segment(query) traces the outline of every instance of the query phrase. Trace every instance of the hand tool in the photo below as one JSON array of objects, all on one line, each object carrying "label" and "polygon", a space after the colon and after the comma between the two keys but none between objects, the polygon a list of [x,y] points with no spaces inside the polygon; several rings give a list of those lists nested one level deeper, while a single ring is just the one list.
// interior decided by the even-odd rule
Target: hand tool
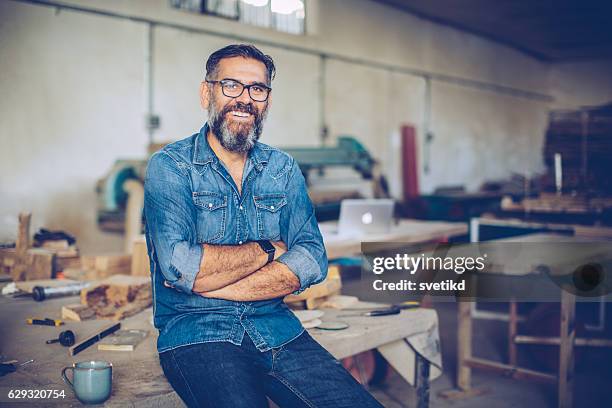
[{"label": "hand tool", "polygon": [[59,326],[64,324],[62,320],[57,319],[43,318],[45,319],[32,318],[28,318],[27,320],[26,318],[26,323],[32,325],[40,325],[55,326]]},{"label": "hand tool", "polygon": [[0,363],[0,377],[5,375],[9,373],[15,372],[18,368],[23,366],[34,361],[35,360],[31,359],[20,364],[16,365],[17,361],[15,360],[8,361]]},{"label": "hand tool", "polygon": [[[408,301],[392,305],[389,307],[384,309],[372,308],[346,308],[341,311],[350,311],[373,312],[377,312],[373,314],[351,314],[352,317],[357,315],[362,316],[374,316],[385,315],[398,314],[402,310],[412,309],[420,307],[420,302],[416,301]],[[397,312],[394,311],[397,309]]]},{"label": "hand tool", "polygon": [[71,296],[80,294],[81,290],[91,285],[91,282],[84,282],[58,287],[52,287],[34,286],[32,290],[32,296],[34,300],[38,301],[42,301],[46,299],[67,296]]},{"label": "hand tool", "polygon": [[336,316],[339,318],[344,317],[371,316],[372,317],[380,316],[395,315],[400,313],[401,311],[400,307],[394,305],[387,308],[381,309],[377,309],[368,311],[361,313],[350,314],[340,315]]},{"label": "hand tool", "polygon": [[117,323],[113,323],[97,331],[93,334],[76,344],[69,348],[69,354],[73,356],[105,337],[111,334],[120,329],[122,323],[118,322]]},{"label": "hand tool", "polygon": [[75,333],[70,330],[65,330],[67,331],[62,331],[57,339],[51,339],[46,341],[46,344],[50,344],[58,342],[63,346],[67,347],[72,346],[75,342]]}]

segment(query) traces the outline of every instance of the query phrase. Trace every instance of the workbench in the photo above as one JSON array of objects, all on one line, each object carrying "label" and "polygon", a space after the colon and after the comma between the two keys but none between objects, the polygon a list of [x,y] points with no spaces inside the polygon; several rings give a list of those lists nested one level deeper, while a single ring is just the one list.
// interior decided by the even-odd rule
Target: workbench
[{"label": "workbench", "polygon": [[392,249],[392,243],[397,243],[399,247],[406,245],[414,245],[447,241],[451,238],[467,234],[468,230],[467,223],[459,222],[451,222],[429,221],[410,219],[401,219],[398,223],[392,226],[388,233],[368,234],[367,236],[345,235],[338,233],[337,222],[323,222],[319,224],[327,253],[328,259],[338,258],[361,254],[361,242],[372,242],[385,243],[385,248]]},{"label": "workbench", "polygon": [[[68,349],[58,344],[45,344],[46,340],[56,338],[61,331],[69,329],[74,331],[79,339],[109,322],[98,320],[79,322],[67,322],[59,327],[25,325],[25,319],[29,317],[42,317],[59,318],[61,305],[79,302],[77,296],[36,302],[29,298],[11,298],[0,295],[0,319],[2,326],[0,337],[0,352],[3,360],[34,361],[0,378],[0,405],[4,406],[11,401],[6,397],[10,389],[53,389],[65,391],[65,398],[56,401],[63,406],[81,406],[68,386],[63,383],[60,374],[62,368],[84,360],[105,360],[113,363],[113,388],[111,397],[104,405],[110,407],[153,407],[184,406],[165,378],[160,367],[156,348],[157,330],[151,325],[152,315],[151,308],[122,321],[122,329],[140,329],[149,331],[149,335],[133,352],[98,351],[95,344],[73,357],[68,355]],[[429,379],[440,373],[441,365],[437,314],[433,309],[418,309],[404,310],[398,315],[375,317],[364,316],[336,318],[338,314],[348,311],[328,310],[321,319],[325,321],[341,320],[349,324],[349,328],[339,331],[326,331],[319,329],[309,329],[309,333],[333,355],[339,359],[372,349],[377,348],[402,375],[417,386],[418,408],[427,408],[429,396]],[[48,406],[55,403],[51,400],[27,401],[39,406]],[[369,304],[359,303],[352,307],[365,307]],[[23,406],[20,402],[14,406]]]},{"label": "workbench", "polygon": [[[460,390],[467,393],[471,393],[471,369],[481,369],[500,373],[513,378],[526,379],[543,383],[558,383],[558,407],[563,408],[573,407],[574,351],[576,336],[575,314],[576,304],[576,296],[568,291],[560,289],[560,336],[556,338],[541,338],[517,335],[517,305],[514,299],[510,299],[509,330],[509,363],[505,364],[473,356],[472,351],[472,327],[475,302],[471,301],[459,301],[458,306],[458,344],[457,385]],[[543,233],[537,233],[515,237],[484,241],[488,243],[530,243],[563,244],[567,243],[584,244],[577,251],[566,251],[559,255],[559,251],[550,250],[553,246],[546,247],[539,253],[537,259],[530,259],[529,255],[517,258],[511,270],[490,271],[486,269],[478,273],[503,275],[515,279],[520,279],[532,274],[538,274],[542,268],[550,267],[553,271],[559,265],[583,264],[589,262],[609,262],[612,257],[609,243],[602,242],[598,243],[586,238]],[[529,344],[559,344],[559,371],[557,375],[517,367],[517,354],[516,345],[521,338],[530,337]],[[607,340],[591,339],[602,344]]]}]

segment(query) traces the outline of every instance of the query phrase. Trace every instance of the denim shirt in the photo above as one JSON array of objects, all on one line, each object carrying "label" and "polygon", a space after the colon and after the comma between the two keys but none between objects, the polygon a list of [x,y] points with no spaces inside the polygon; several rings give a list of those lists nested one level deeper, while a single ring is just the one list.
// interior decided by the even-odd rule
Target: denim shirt
[{"label": "denim shirt", "polygon": [[323,281],[327,272],[327,258],[311,201],[308,196],[304,178],[295,160],[287,154],[277,149],[258,142],[248,154],[243,174],[241,195],[226,168],[216,156],[206,140],[209,125],[205,125],[198,134],[168,145],[151,157],[146,171],[144,208],[146,223],[146,237],[152,276],[154,304],[154,323],[159,332],[157,347],[159,353],[185,345],[207,342],[228,341],[240,346],[245,331],[261,352],[283,345],[301,334],[303,329],[299,321],[284,303],[282,297],[263,301],[243,302],[206,298],[191,291],[203,256],[207,256],[201,244],[224,245],[238,245],[257,240],[282,240],[289,249],[276,260],[285,264],[300,280],[300,292],[311,285]]}]

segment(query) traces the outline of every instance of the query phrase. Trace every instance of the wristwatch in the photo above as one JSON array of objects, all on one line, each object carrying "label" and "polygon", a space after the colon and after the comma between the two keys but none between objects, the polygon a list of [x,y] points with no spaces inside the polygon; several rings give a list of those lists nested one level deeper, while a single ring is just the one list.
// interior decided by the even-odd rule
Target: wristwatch
[{"label": "wristwatch", "polygon": [[264,252],[268,254],[268,259],[267,263],[271,263],[274,259],[275,253],[275,248],[271,243],[269,240],[258,240],[260,241],[256,241],[262,249]]}]

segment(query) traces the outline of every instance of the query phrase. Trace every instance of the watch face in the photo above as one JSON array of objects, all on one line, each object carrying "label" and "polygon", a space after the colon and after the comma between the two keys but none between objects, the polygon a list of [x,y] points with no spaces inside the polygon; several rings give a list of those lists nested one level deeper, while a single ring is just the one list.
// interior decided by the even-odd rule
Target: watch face
[{"label": "watch face", "polygon": [[273,253],[275,250],[274,246],[268,241],[258,241],[258,242],[262,248],[266,253]]}]

